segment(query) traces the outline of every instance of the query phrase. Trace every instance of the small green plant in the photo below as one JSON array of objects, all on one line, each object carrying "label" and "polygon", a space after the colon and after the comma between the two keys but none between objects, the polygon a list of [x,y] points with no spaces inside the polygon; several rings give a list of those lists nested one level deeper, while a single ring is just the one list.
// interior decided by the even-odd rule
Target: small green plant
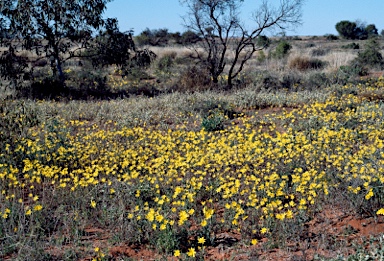
[{"label": "small green plant", "polygon": [[209,114],[209,115],[203,118],[201,126],[202,126],[202,128],[209,132],[223,130],[224,128],[225,115],[224,114],[221,110],[217,109],[213,111]]},{"label": "small green plant", "polygon": [[273,53],[272,52],[272,57],[277,59],[281,59],[286,57],[291,49],[292,49],[292,45],[286,41],[282,40],[284,41],[280,41],[276,47]]}]

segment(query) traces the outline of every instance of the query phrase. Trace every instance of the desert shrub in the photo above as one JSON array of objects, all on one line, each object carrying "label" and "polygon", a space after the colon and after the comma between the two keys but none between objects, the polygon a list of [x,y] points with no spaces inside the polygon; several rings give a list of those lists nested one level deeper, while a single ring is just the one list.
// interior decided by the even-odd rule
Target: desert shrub
[{"label": "desert shrub", "polygon": [[268,46],[271,44],[271,40],[266,36],[262,35],[263,36],[259,36],[256,41],[256,44],[261,47],[264,48],[270,47]]},{"label": "desert shrub", "polygon": [[326,64],[325,62],[318,59],[313,59],[305,57],[294,57],[293,59],[289,61],[289,65],[287,66],[291,69],[294,69],[302,71],[311,70],[315,70],[324,68]]},{"label": "desert shrub", "polygon": [[350,82],[356,82],[356,79],[360,76],[364,76],[368,74],[368,72],[366,68],[357,64],[353,64],[355,65],[350,65],[340,66],[338,70],[332,78],[331,81],[332,83],[339,84],[343,85]]},{"label": "desert shrub", "polygon": [[367,42],[364,51],[360,52],[359,53],[356,59],[353,60],[352,63],[362,67],[367,66],[373,68],[375,67],[382,68],[384,65],[382,54],[380,53],[380,49],[379,44],[376,40],[372,39]]},{"label": "desert shrub", "polygon": [[360,49],[360,45],[355,43],[356,42],[352,42],[352,43],[345,45],[341,46],[341,48],[346,49]]},{"label": "desert shrub", "polygon": [[209,72],[205,69],[201,67],[197,66],[192,66],[186,68],[182,70],[174,88],[175,89],[179,91],[188,91],[192,92],[201,90],[205,90],[210,89],[211,85],[211,78]]},{"label": "desert shrub", "polygon": [[28,62],[28,58],[22,55],[18,55],[14,48],[9,51],[2,52],[2,54],[0,57],[0,78],[3,80],[9,80],[13,88],[17,89],[21,87],[23,82],[27,76],[29,78]]},{"label": "desert shrub", "polygon": [[177,53],[175,52],[171,52],[167,53],[157,60],[156,67],[157,70],[165,72],[169,71],[169,70],[172,66],[174,63],[175,57],[176,59]]},{"label": "desert shrub", "polygon": [[323,56],[329,53],[330,51],[330,49],[315,49],[311,50],[311,55],[314,56]]},{"label": "desert shrub", "polygon": [[338,37],[332,34],[328,34],[326,35],[325,36],[326,40],[331,41],[338,40]]},{"label": "desert shrub", "polygon": [[275,49],[272,53],[272,57],[279,59],[284,58],[287,56],[292,47],[292,45],[288,43],[289,42],[283,40],[278,43]]},{"label": "desert shrub", "polygon": [[139,46],[147,45],[158,46],[162,46],[167,44],[168,42],[169,36],[168,29],[165,28],[161,29],[151,29],[147,28],[143,31],[137,36],[135,38],[136,41]]},{"label": "desert shrub", "polygon": [[194,44],[200,41],[201,40],[200,36],[195,33],[196,32],[190,31],[188,30],[181,34],[180,40],[179,44],[180,43],[184,45],[189,45]]},{"label": "desert shrub", "polygon": [[292,72],[285,74],[281,77],[279,85],[283,88],[291,90],[297,90],[297,89],[300,85],[302,81],[302,77],[297,73]]},{"label": "desert shrub", "polygon": [[319,88],[328,86],[331,83],[329,78],[325,73],[315,72],[311,72],[305,77],[304,82],[305,89],[311,90]]},{"label": "desert shrub", "polygon": [[257,75],[255,80],[256,84],[255,85],[258,90],[276,90],[280,88],[281,86],[281,84],[278,77],[268,72],[262,72]]},{"label": "desert shrub", "polygon": [[58,78],[53,76],[47,76],[45,78],[33,81],[30,85],[23,88],[17,90],[17,96],[20,97],[38,99],[56,99],[61,97],[65,97],[68,93],[67,94],[68,90]]}]

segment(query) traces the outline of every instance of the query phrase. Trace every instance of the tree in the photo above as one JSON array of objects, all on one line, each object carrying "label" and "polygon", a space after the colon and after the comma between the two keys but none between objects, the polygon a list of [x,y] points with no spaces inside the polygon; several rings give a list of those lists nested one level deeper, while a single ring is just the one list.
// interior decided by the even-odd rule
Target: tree
[{"label": "tree", "polygon": [[0,18],[10,21],[8,30],[13,36],[11,40],[2,44],[8,47],[8,51],[3,53],[4,56],[13,57],[17,57],[17,50],[22,49],[35,52],[39,59],[44,58],[48,59],[51,63],[51,67],[54,75],[58,78],[63,85],[65,79],[62,68],[62,64],[64,60],[76,56],[76,51],[73,50],[74,46],[78,46],[77,51],[87,47],[93,32],[101,27],[104,23],[102,16],[107,4],[110,0],[71,0],[67,1],[61,0],[0,0]]},{"label": "tree", "polygon": [[101,66],[116,65],[120,67],[126,66],[131,57],[134,56],[135,50],[135,46],[134,42],[132,38],[132,32],[120,32],[117,20],[110,18],[106,20],[106,30],[101,32],[95,39],[95,46],[92,50],[94,54],[89,55],[92,60],[93,66]]},{"label": "tree", "polygon": [[[194,49],[196,54],[196,58],[206,67],[210,74],[214,84],[218,83],[219,77],[228,66],[228,77],[227,84],[229,88],[233,86],[233,81],[243,69],[245,64],[253,55],[256,51],[261,50],[264,46],[258,46],[256,40],[264,32],[268,29],[278,29],[285,30],[300,24],[301,16],[301,7],[304,0],[281,0],[278,7],[271,6],[267,0],[262,1],[258,9],[254,11],[253,16],[254,25],[248,30],[240,19],[240,8],[243,0],[179,0],[182,4],[186,5],[189,11],[184,19],[185,25],[187,29],[199,35],[202,39]],[[228,54],[230,51],[234,53],[231,58]],[[199,52],[202,49],[204,53]]]},{"label": "tree", "polygon": [[365,23],[360,21],[352,22],[344,20],[339,22],[336,25],[336,29],[340,35],[341,36],[346,39],[355,39],[364,40],[374,36],[378,35],[378,31],[375,25],[373,24],[366,25]]},{"label": "tree", "polygon": [[340,36],[341,36],[346,39],[356,39],[356,32],[357,26],[355,22],[352,22],[345,20],[338,22],[335,27]]},{"label": "tree", "polygon": [[366,26],[365,30],[367,33],[369,38],[372,37],[374,37],[378,35],[378,30],[374,24],[370,24]]},{"label": "tree", "polygon": [[136,38],[137,41],[139,45],[148,45],[157,46],[166,45],[170,36],[169,32],[168,34],[168,29],[165,28],[161,29],[154,29],[152,30],[148,28],[147,28],[139,34]]}]

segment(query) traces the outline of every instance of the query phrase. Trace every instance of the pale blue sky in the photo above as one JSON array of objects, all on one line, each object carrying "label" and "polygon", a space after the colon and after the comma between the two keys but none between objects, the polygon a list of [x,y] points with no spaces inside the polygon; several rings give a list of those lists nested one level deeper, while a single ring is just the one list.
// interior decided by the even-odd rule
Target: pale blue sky
[{"label": "pale blue sky", "polygon": [[[306,0],[303,9],[302,15],[303,24],[297,28],[295,32],[287,32],[287,35],[302,35],[300,36],[314,35],[337,34],[335,28],[335,24],[342,20],[354,21],[359,20],[368,24],[375,24],[380,32],[384,27],[384,0]],[[116,17],[119,21],[121,31],[126,31],[133,28],[135,34],[138,34],[147,28],[154,29],[166,28],[171,32],[184,32],[182,16],[186,14],[186,8],[181,5],[178,0],[115,0],[107,5],[107,9],[105,13],[105,17]],[[251,26],[249,19],[253,10],[256,8],[261,1],[251,0],[244,0],[242,16],[246,22]],[[278,0],[272,0],[271,2],[278,3]]]}]

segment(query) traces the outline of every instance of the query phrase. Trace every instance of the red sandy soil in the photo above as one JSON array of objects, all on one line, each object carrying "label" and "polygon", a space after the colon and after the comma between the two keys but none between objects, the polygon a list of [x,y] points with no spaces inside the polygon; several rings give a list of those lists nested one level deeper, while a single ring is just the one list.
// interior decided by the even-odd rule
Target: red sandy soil
[{"label": "red sandy soil", "polygon": [[[356,246],[368,241],[371,236],[384,235],[384,216],[364,218],[359,218],[346,214],[340,209],[333,206],[329,206],[316,215],[312,220],[304,225],[304,231],[300,236],[300,240],[293,241],[289,241],[281,248],[275,248],[271,247],[267,238],[263,238],[256,246],[252,246],[241,243],[241,234],[234,232],[227,232],[216,235],[216,240],[220,243],[214,247],[210,246],[205,249],[204,260],[213,260],[217,261],[222,260],[290,260],[294,261],[299,260],[313,260],[316,255],[328,258],[331,258],[341,254],[347,256],[354,253]],[[94,247],[98,247],[111,258],[110,260],[123,260],[123,258],[130,258],[130,260],[160,260],[162,255],[149,247],[144,245],[136,246],[121,244],[112,246],[109,240],[112,234],[110,231],[90,227],[86,229],[86,235],[82,239],[86,245],[90,245]],[[51,247],[47,249],[50,254],[59,258],[70,246],[63,247]],[[89,255],[80,260],[85,261],[90,261],[94,256]],[[169,256],[166,260],[180,260],[175,257]],[[369,244],[365,243],[362,247],[369,248]],[[77,251],[82,251],[82,249],[77,249]]]}]

